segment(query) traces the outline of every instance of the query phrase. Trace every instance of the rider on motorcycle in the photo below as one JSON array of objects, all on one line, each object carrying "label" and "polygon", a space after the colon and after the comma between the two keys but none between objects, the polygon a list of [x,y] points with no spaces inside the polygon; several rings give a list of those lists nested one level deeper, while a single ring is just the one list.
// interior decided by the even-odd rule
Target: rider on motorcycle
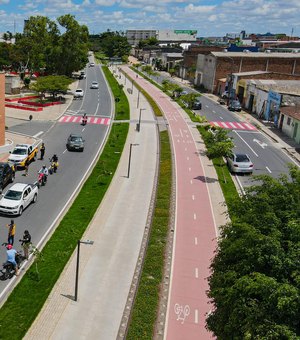
[{"label": "rider on motorcycle", "polygon": [[85,125],[87,124],[87,118],[86,113],[84,113],[82,119],[82,124]]},{"label": "rider on motorcycle", "polygon": [[41,174],[43,174],[43,178],[44,184],[47,180],[47,176],[49,175],[49,172],[46,166],[47,165],[43,165],[41,169],[40,169],[38,173]]},{"label": "rider on motorcycle", "polygon": [[6,249],[7,247],[7,252],[6,250],[7,256],[7,262],[9,262],[14,266],[15,274],[17,277],[18,275],[18,266],[16,262],[16,256],[17,252],[13,247],[11,244],[7,244]]},{"label": "rider on motorcycle", "polygon": [[51,165],[51,169],[49,170],[53,171],[52,170],[56,173],[58,166],[58,158],[56,154],[55,154],[51,157],[53,158],[50,158]]}]

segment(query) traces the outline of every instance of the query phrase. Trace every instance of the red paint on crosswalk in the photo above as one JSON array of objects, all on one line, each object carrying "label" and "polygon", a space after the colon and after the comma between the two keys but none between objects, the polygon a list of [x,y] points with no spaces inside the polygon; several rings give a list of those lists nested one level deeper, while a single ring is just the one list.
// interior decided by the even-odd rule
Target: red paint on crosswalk
[{"label": "red paint on crosswalk", "polygon": [[[110,124],[111,119],[109,118],[91,117],[88,117],[87,122],[89,124],[108,125]],[[61,117],[59,120],[59,122],[66,123],[80,123],[82,120],[82,116],[66,116],[68,115]]]},{"label": "red paint on crosswalk", "polygon": [[234,129],[243,130],[256,131],[257,129],[256,127],[249,123],[239,122],[230,122],[216,121],[212,121],[209,123],[213,126],[228,129]]}]

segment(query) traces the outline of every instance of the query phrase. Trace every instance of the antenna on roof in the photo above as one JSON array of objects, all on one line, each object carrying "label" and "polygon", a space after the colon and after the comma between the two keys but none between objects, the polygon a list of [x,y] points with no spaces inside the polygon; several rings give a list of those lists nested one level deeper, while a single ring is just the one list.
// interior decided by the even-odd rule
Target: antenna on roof
[{"label": "antenna on roof", "polygon": [[291,38],[292,40],[294,29],[295,28],[292,28],[291,33]]}]

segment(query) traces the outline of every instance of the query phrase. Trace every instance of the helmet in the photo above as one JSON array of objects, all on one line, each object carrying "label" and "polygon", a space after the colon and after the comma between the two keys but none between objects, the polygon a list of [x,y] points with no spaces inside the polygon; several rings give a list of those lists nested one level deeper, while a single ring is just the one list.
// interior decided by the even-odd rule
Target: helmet
[{"label": "helmet", "polygon": [[43,165],[44,170],[46,167],[46,165]]},{"label": "helmet", "polygon": [[9,243],[6,247],[8,251],[9,250],[13,248],[14,247],[10,244]]}]

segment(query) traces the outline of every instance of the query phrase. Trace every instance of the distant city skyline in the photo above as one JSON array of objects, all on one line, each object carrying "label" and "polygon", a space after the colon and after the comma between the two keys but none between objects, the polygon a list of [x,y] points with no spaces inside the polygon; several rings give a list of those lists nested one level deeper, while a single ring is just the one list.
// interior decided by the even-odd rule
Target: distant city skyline
[{"label": "distant city skyline", "polygon": [[129,29],[193,29],[198,31],[197,36],[223,36],[227,33],[237,33],[244,30],[248,33],[284,33],[288,35],[300,36],[300,24],[299,20],[300,10],[300,0],[294,0],[238,0],[161,0],[152,4],[147,0],[22,0],[0,0],[0,32],[22,32],[24,21],[33,15],[39,15],[46,16],[53,20],[64,14],[72,14],[80,24],[88,25],[90,34],[100,33],[108,29],[122,31]]}]

